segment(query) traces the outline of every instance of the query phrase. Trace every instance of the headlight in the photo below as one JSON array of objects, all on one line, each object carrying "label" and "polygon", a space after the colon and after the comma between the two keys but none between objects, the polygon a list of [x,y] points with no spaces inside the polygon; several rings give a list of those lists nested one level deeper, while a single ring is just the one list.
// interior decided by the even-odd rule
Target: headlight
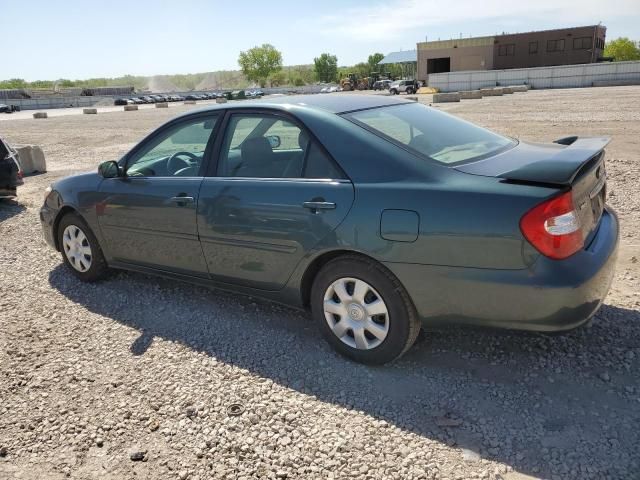
[{"label": "headlight", "polygon": [[44,191],[44,201],[45,203],[49,195],[52,191],[52,187],[50,186],[48,186]]}]

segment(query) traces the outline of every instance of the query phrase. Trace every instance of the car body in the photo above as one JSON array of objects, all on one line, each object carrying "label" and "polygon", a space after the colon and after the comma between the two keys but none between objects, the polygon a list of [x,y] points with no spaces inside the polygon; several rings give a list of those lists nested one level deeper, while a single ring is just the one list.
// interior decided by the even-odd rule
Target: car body
[{"label": "car body", "polygon": [[401,93],[411,94],[415,93],[416,89],[414,80],[399,80],[389,84],[389,92],[394,95],[397,95]]},{"label": "car body", "polygon": [[[611,286],[618,241],[618,216],[605,204],[606,184],[604,149],[609,139],[569,137],[552,144],[533,144],[504,137],[422,104],[388,96],[333,96],[305,95],[218,105],[179,116],[149,135],[119,161],[102,163],[100,172],[68,177],[53,184],[40,213],[46,241],[62,251],[62,227],[87,231],[87,245],[71,242],[73,256],[84,247],[91,250],[88,270],[73,272],[84,280],[96,280],[107,266],[163,275],[237,291],[309,309],[326,339],[340,352],[360,362],[379,363],[397,358],[413,344],[421,321],[430,325],[458,323],[539,331],[563,331],[583,324],[596,312]],[[182,136],[203,138],[194,146]],[[174,149],[164,150],[168,138]]]},{"label": "car body", "polygon": [[20,111],[20,107],[15,105],[11,105],[1,104],[0,102],[0,113],[11,113],[15,112]]},{"label": "car body", "polygon": [[339,90],[341,89],[337,86],[332,86],[328,88],[327,93],[333,93],[341,91]]},{"label": "car body", "polygon": [[389,90],[390,85],[394,82],[390,80],[379,80],[373,83],[373,90]]},{"label": "car body", "polygon": [[17,196],[17,187],[23,185],[23,172],[20,163],[17,151],[13,148],[0,137],[0,198],[9,198]]},{"label": "car body", "polygon": [[126,99],[122,98],[118,98],[114,100],[114,105],[117,106],[121,106],[129,104],[129,101]]},{"label": "car body", "polygon": [[153,97],[155,96],[149,95],[145,95],[147,96],[140,97],[147,103],[155,103],[158,101]]},{"label": "car body", "polygon": [[129,99],[130,102],[134,104],[141,104],[145,103],[142,99],[135,97],[133,97]]}]

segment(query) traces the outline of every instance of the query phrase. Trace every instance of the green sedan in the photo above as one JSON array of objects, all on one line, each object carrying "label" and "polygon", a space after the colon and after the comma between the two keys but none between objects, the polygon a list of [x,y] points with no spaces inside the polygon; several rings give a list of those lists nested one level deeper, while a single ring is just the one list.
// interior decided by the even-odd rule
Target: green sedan
[{"label": "green sedan", "polygon": [[103,279],[110,269],[124,269],[166,276],[257,296],[309,310],[322,335],[337,351],[357,361],[378,364],[396,359],[412,346],[422,325],[460,323],[539,331],[559,331],[578,327],[594,315],[608,292],[612,280],[618,241],[618,219],[607,205],[604,151],[609,139],[568,137],[549,144],[532,144],[504,137],[432,108],[396,97],[309,95],[220,105],[179,116],[152,132],[120,160],[101,163],[97,172],[64,178],[48,188],[40,216],[46,241],[61,253],[63,261],[82,282]]}]

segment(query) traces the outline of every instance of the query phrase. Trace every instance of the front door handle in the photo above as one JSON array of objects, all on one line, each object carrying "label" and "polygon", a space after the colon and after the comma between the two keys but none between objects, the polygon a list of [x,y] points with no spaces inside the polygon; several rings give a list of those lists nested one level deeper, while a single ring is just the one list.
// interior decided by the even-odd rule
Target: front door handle
[{"label": "front door handle", "polygon": [[320,201],[308,201],[303,203],[303,207],[310,209],[314,213],[319,213],[319,210],[331,210],[336,208],[336,204],[332,202]]},{"label": "front door handle", "polygon": [[195,203],[195,198],[190,196],[174,196],[176,197],[171,197],[168,201],[171,203],[175,203],[179,206],[184,206],[188,204],[192,204]]}]

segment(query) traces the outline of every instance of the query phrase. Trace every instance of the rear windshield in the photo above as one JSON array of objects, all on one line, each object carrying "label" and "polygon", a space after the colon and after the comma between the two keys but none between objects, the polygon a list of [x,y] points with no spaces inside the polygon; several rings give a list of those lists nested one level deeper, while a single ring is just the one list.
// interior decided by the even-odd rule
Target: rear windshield
[{"label": "rear windshield", "polygon": [[390,141],[426,157],[444,164],[455,164],[479,159],[494,155],[515,145],[513,140],[440,111],[417,103],[413,103],[369,109],[346,114],[345,117]]}]

